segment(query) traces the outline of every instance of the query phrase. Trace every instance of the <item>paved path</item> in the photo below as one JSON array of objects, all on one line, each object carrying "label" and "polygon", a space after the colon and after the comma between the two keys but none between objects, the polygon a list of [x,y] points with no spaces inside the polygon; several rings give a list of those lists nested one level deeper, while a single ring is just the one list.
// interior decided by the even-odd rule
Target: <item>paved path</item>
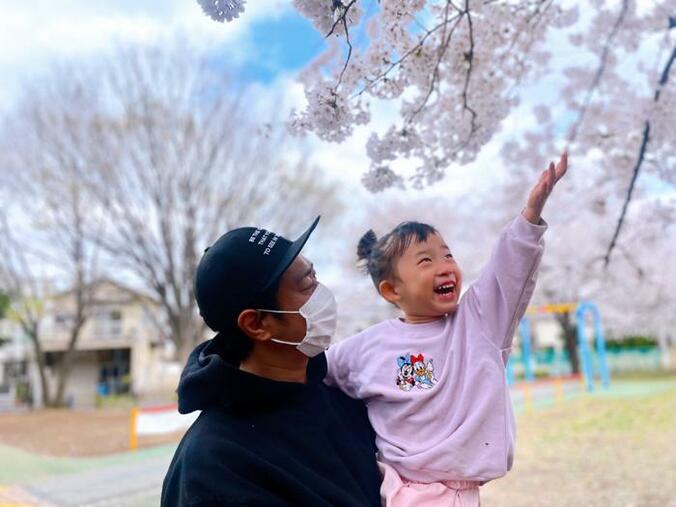
[{"label": "paved path", "polygon": [[24,489],[17,486],[0,486],[0,506],[5,507],[31,507],[39,504],[42,507],[48,507],[49,504],[40,501]]},{"label": "paved path", "polygon": [[68,475],[54,477],[31,484],[25,487],[27,491],[42,501],[62,507],[97,506],[112,506],[125,505],[135,498],[154,496],[159,499],[162,482],[172,456],[163,456],[144,460],[131,464],[125,463]]},{"label": "paved path", "polygon": [[25,477],[12,485],[0,485],[0,507],[127,507],[158,506],[162,482],[174,451],[174,446],[167,446],[159,449],[141,451],[105,460],[95,460],[87,461],[85,466],[66,471],[60,468],[58,460],[53,463],[54,473],[39,475],[34,478]]}]

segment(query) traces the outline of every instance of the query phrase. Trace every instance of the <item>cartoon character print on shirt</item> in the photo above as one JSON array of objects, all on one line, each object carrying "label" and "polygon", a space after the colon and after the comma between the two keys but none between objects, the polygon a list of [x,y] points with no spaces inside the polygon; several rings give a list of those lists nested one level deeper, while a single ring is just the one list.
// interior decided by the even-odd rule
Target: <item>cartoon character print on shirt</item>
[{"label": "cartoon character print on shirt", "polygon": [[434,367],[432,358],[426,364],[423,354],[413,355],[409,354],[397,358],[398,372],[396,382],[397,387],[404,391],[409,391],[415,387],[419,389],[430,389],[438,382],[434,375]]},{"label": "cartoon character print on shirt", "polygon": [[397,359],[398,367],[398,372],[396,382],[397,386],[404,391],[410,391],[415,385],[415,381],[413,373],[413,367],[411,363],[410,353],[405,356],[401,356]]}]

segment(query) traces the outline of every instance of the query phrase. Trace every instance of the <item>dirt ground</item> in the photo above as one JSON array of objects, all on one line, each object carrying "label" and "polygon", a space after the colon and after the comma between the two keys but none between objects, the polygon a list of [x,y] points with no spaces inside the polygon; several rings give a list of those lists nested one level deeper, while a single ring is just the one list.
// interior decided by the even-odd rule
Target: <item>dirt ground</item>
[{"label": "dirt ground", "polygon": [[[129,409],[107,409],[78,411],[64,410],[44,410],[15,414],[0,414],[0,443],[20,448],[33,453],[50,456],[63,456],[71,457],[94,456],[129,451],[130,413]],[[183,432],[159,436],[143,436],[138,439],[139,448],[180,441]]]}]

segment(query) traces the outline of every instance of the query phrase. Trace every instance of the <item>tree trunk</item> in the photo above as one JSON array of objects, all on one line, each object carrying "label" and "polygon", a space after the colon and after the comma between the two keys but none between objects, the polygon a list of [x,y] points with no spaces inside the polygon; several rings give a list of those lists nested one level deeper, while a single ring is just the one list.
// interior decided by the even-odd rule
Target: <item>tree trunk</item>
[{"label": "tree trunk", "polygon": [[172,341],[177,345],[176,354],[176,358],[182,365],[186,364],[188,358],[193,349],[196,347],[200,340],[198,336],[200,327],[192,314],[192,309],[186,309],[180,314],[176,320],[177,325],[172,327]]},{"label": "tree trunk", "polygon": [[[82,306],[79,307],[76,321],[72,329],[67,349],[64,353],[57,370],[57,387],[53,403],[55,407],[61,407],[65,406],[64,399],[66,383],[70,374],[71,367],[75,351],[75,347],[81,331],[85,322],[84,312]],[[81,295],[78,295],[78,305],[83,305],[80,301]]]},{"label": "tree trunk", "polygon": [[561,326],[563,334],[564,343],[564,347],[568,354],[571,365],[572,374],[580,374],[580,368],[578,355],[577,332],[575,324],[572,320],[571,315],[568,311],[566,314],[557,315],[557,320]]},{"label": "tree trunk", "polygon": [[190,354],[194,348],[191,343],[186,340],[181,343],[179,348],[177,350],[176,356],[176,360],[183,366],[185,366],[188,358]]},{"label": "tree trunk", "polygon": [[24,326],[24,330],[28,335],[32,344],[36,362],[38,367],[38,371],[40,379],[42,403],[43,406],[47,407],[52,406],[52,402],[49,390],[49,386],[46,375],[46,370],[45,357],[40,344],[37,325],[34,325],[29,328]]},{"label": "tree trunk", "polygon": [[70,372],[72,361],[74,354],[74,348],[70,348],[65,351],[57,368],[57,386],[53,402],[53,407],[65,407],[65,402],[64,398],[65,394],[65,389]]}]

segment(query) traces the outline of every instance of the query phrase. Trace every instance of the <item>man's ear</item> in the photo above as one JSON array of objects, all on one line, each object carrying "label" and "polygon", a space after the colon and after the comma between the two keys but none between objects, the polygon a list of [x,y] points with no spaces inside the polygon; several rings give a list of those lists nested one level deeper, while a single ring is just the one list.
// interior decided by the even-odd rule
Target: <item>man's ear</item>
[{"label": "man's ear", "polygon": [[258,311],[250,309],[246,309],[241,312],[238,317],[237,320],[238,327],[250,338],[254,340],[263,342],[269,340],[272,336],[265,323],[265,315]]},{"label": "man's ear", "polygon": [[387,280],[383,280],[378,284],[378,289],[381,295],[389,302],[396,305],[400,298],[400,297],[394,284]]}]

